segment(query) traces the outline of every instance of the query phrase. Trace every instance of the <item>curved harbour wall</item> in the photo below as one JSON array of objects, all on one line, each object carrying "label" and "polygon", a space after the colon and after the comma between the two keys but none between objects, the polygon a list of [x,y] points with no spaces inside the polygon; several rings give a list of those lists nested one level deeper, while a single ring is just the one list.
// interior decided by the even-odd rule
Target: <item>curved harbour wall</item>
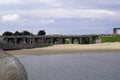
[{"label": "curved harbour wall", "polygon": [[9,54],[8,54],[5,52],[1,50],[0,51],[0,80],[28,80],[27,74],[23,65],[18,59]]}]

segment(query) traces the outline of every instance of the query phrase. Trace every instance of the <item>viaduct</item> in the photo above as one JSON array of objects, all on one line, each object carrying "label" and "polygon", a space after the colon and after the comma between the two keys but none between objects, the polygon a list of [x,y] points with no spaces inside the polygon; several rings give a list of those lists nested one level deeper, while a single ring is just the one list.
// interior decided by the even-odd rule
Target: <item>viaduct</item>
[{"label": "viaduct", "polygon": [[31,35],[29,36],[0,36],[0,47],[7,50],[8,49],[14,49],[29,48],[38,47],[50,45],[51,43],[51,45],[58,44],[64,44],[68,43],[73,44],[92,44],[100,42],[99,37],[99,35],[49,35],[41,36]]}]

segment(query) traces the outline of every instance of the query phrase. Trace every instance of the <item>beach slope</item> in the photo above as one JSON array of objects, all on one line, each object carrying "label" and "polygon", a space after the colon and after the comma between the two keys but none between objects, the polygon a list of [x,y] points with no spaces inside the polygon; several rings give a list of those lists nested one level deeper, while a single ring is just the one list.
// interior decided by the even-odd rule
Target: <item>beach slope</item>
[{"label": "beach slope", "polygon": [[61,54],[76,53],[81,53],[86,52],[84,53],[89,52],[107,52],[116,51],[120,52],[120,42],[116,42],[112,43],[106,43],[92,44],[80,45],[82,44],[68,44],[56,45],[45,47],[40,48],[26,49],[17,50],[5,51],[13,55],[42,55],[57,54]]}]

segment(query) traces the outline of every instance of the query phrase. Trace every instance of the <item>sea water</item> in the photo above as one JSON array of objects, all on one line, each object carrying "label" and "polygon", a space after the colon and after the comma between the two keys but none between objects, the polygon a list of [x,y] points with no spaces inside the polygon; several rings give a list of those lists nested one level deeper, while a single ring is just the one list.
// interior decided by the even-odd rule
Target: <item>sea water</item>
[{"label": "sea water", "polygon": [[90,53],[84,54],[86,53],[80,54],[70,54],[52,55],[46,55],[42,56],[34,55],[23,55],[17,56],[24,65],[27,71],[27,72],[29,79],[30,80],[120,80],[120,53],[118,52],[108,52],[110,53],[105,52],[103,53]]}]

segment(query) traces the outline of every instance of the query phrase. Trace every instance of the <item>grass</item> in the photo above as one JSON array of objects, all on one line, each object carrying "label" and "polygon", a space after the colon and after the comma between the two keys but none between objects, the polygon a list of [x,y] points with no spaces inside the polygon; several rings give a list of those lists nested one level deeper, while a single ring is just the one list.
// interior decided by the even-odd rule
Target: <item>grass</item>
[{"label": "grass", "polygon": [[104,36],[100,37],[101,39],[101,41],[102,43],[107,42],[120,42],[120,36]]}]

